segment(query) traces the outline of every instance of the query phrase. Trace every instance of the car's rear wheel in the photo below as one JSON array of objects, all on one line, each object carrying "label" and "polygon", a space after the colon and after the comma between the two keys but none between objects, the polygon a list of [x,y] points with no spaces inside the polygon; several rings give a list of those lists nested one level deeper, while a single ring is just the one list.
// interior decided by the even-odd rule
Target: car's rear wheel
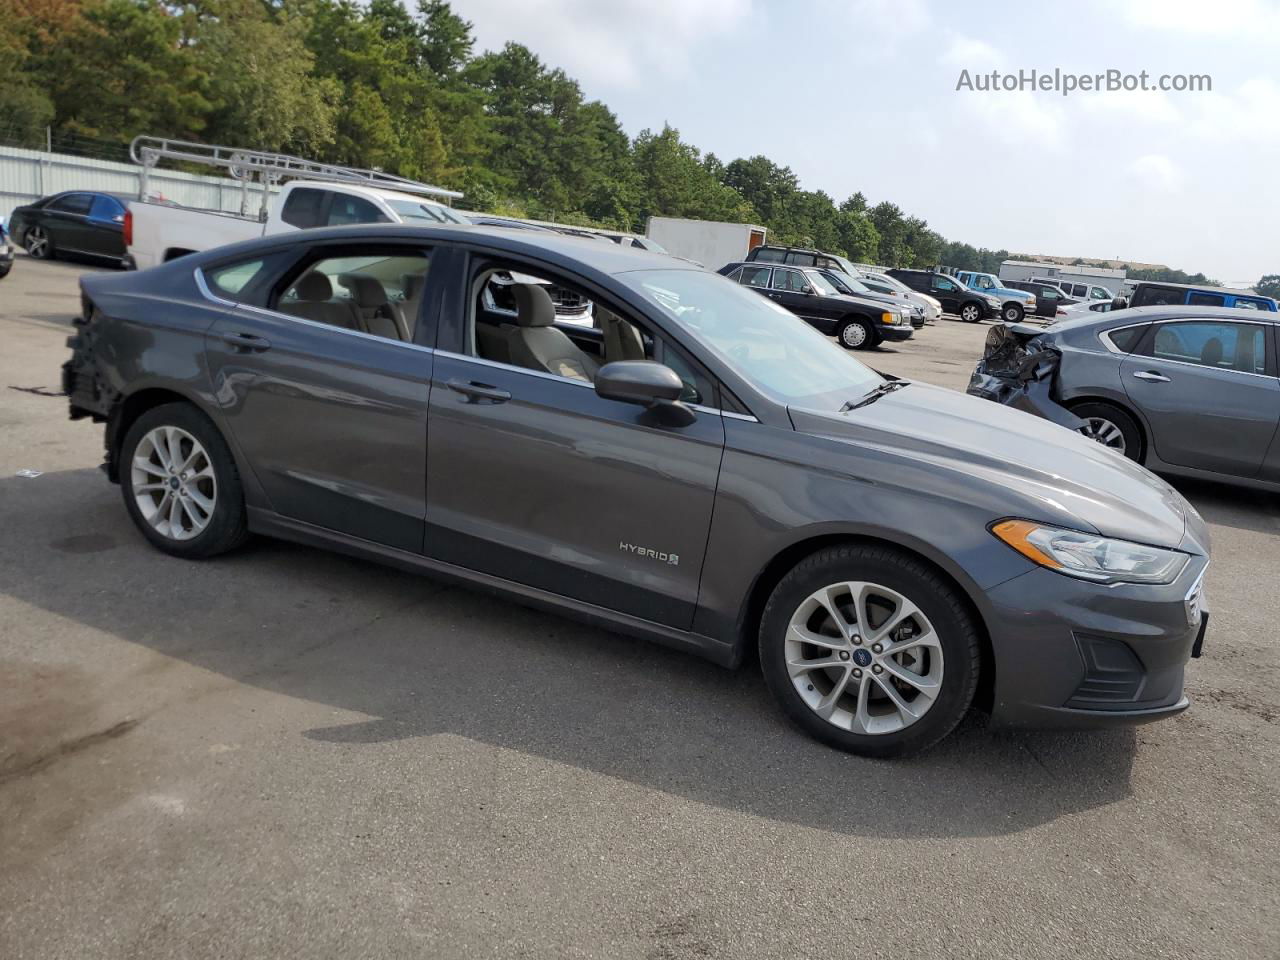
[{"label": "car's rear wheel", "polygon": [[167,553],[189,558],[206,558],[239,546],[248,536],[241,480],[229,448],[214,424],[201,411],[186,403],[171,403],[146,411],[129,429],[121,448],[120,480],[126,507],[138,528],[151,543]]},{"label": "car's rear wheel", "polygon": [[980,656],[978,629],[960,596],[938,573],[916,558],[887,547],[850,545],[822,550],[801,562],[775,587],[762,616],[759,640],[762,668],[768,686],[788,716],[815,738],[840,749],[870,757],[894,757],[920,752],[950,733],[969,709],[977,686]]},{"label": "car's rear wheel", "polygon": [[1020,304],[1014,303],[1009,303],[1004,306],[1002,314],[1004,320],[1011,323],[1021,322],[1025,315],[1024,309]]},{"label": "car's rear wheel", "polygon": [[1132,460],[1139,461],[1141,456],[1141,431],[1133,417],[1115,405],[1103,402],[1088,402],[1072,407],[1071,412],[1085,422],[1078,432],[1122,454]]},{"label": "car's rear wheel", "polygon": [[975,303],[970,302],[962,305],[959,316],[966,322],[971,323],[978,323],[982,318],[982,309]]},{"label": "car's rear wheel", "polygon": [[845,323],[838,331],[838,339],[841,345],[847,349],[867,349],[875,345],[876,339],[874,331],[867,322],[860,320],[853,320]]},{"label": "car's rear wheel", "polygon": [[29,255],[36,259],[52,259],[54,255],[54,249],[52,241],[45,228],[38,226],[33,226],[27,230],[25,237],[25,246]]}]

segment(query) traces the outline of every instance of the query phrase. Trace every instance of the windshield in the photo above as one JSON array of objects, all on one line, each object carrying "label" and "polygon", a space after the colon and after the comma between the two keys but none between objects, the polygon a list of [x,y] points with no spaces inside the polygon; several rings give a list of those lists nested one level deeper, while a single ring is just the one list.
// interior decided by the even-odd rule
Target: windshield
[{"label": "windshield", "polygon": [[830,296],[834,295],[838,295],[842,292],[821,273],[817,271],[805,271],[806,278],[809,282],[819,293]]},{"label": "windshield", "polygon": [[837,287],[843,294],[862,294],[873,292],[871,288],[860,280],[851,276],[833,271],[821,275],[825,279]]},{"label": "windshield", "polygon": [[640,238],[639,245],[648,250],[660,253],[667,254],[668,252],[660,243],[650,238]]},{"label": "windshield", "polygon": [[879,385],[884,379],[780,305],[717,274],[691,270],[650,270],[621,273],[617,278],[673,318],[696,339],[765,394],[782,403],[833,409]]},{"label": "windshield", "polygon": [[466,222],[447,208],[434,204],[416,201],[387,198],[386,202],[390,207],[403,221],[412,221],[417,220],[435,223],[462,223]]},{"label": "windshield", "polygon": [[911,292],[909,287],[899,281],[895,278],[882,274],[870,274],[870,278],[894,290],[905,293]]}]

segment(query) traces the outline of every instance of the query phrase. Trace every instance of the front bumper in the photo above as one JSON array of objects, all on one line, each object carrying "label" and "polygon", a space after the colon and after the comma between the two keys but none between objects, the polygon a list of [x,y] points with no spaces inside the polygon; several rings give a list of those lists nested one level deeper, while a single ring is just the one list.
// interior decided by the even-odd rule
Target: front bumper
[{"label": "front bumper", "polygon": [[1205,556],[1194,556],[1176,581],[1168,585],[1096,584],[1037,568],[995,587],[986,593],[988,626],[994,657],[993,723],[1014,727],[1075,728],[1145,723],[1180,713],[1190,705],[1183,691],[1184,671],[1201,630],[1202,611],[1191,609],[1187,599],[1208,565]]},{"label": "front bumper", "polygon": [[881,324],[876,327],[877,332],[883,341],[899,342],[911,339],[914,333],[914,328],[909,325],[904,325],[890,326]]}]

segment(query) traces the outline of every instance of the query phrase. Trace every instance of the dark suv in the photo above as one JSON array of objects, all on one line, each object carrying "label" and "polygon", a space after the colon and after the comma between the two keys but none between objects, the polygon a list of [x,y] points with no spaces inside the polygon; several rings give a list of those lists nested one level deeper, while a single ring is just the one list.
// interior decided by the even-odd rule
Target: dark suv
[{"label": "dark suv", "polygon": [[886,341],[904,341],[913,336],[909,305],[897,306],[844,294],[816,268],[773,266],[766,263],[741,262],[724,265],[718,272],[780,304],[826,335],[835,337],[846,349],[871,349]]},{"label": "dark suv", "polygon": [[746,262],[760,262],[838,270],[856,277],[858,272],[846,258],[809,248],[768,244],[762,244],[751,249],[746,258]]},{"label": "dark suv", "polygon": [[952,276],[929,270],[905,269],[890,269],[888,274],[917,292],[927,294],[940,301],[944,312],[957,315],[964,321],[974,323],[1000,317],[1002,303],[999,298],[971,289]]}]

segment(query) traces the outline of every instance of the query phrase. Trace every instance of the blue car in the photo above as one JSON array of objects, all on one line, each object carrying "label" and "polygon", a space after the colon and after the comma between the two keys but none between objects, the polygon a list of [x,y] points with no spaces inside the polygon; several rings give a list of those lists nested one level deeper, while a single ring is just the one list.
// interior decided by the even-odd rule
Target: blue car
[{"label": "blue car", "polygon": [[1132,307],[1187,304],[1194,306],[1227,307],[1277,312],[1277,301],[1250,291],[1204,285],[1202,286],[1161,282],[1139,281],[1134,284],[1127,304]]}]

